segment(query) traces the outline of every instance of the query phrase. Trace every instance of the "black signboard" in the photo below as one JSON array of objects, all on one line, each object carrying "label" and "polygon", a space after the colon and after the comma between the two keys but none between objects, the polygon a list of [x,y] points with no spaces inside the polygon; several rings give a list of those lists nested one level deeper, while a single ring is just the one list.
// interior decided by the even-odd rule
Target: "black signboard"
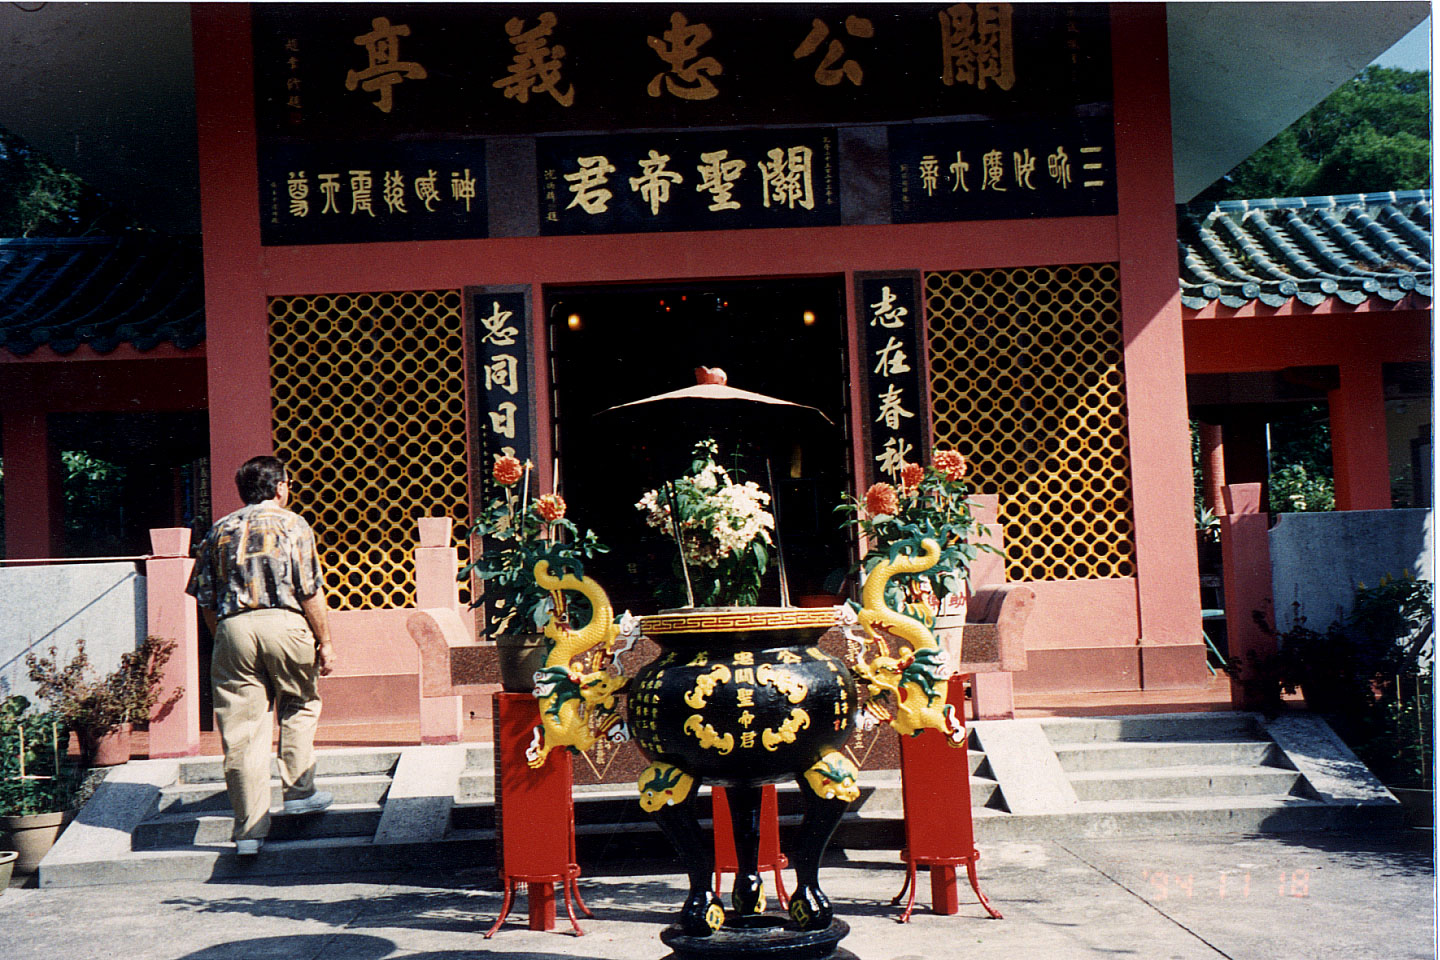
[{"label": "black signboard", "polygon": [[862,433],[866,441],[866,484],[882,479],[898,485],[903,464],[927,462],[929,444],[928,406],[924,354],[920,338],[923,329],[919,307],[919,275],[914,273],[899,272],[892,274],[857,274],[857,315],[861,322],[863,354],[861,364],[866,420]]},{"label": "black signboard", "polygon": [[541,234],[569,234],[838,225],[841,221],[836,130],[827,128],[788,129],[578,138],[542,138],[537,142]]},{"label": "black signboard", "polygon": [[455,136],[789,124],[829,125],[962,116],[1067,116],[1078,106],[1111,102],[1109,10],[1106,5],[1018,3],[891,4],[511,4],[306,4],[255,4],[252,9],[257,115],[261,137],[348,140],[418,135]]},{"label": "black signboard", "polygon": [[262,245],[478,238],[488,235],[484,141],[478,139],[439,142],[360,143],[341,145],[282,143],[260,152]]},{"label": "black signboard", "polygon": [[[477,424],[476,482],[472,486],[475,504],[487,504],[504,493],[494,479],[494,465],[498,457],[510,456],[533,464],[536,456],[533,418],[535,406],[534,388],[529,365],[531,330],[528,288],[508,287],[466,288],[471,337],[474,385],[471,393]],[[544,492],[536,488],[538,473],[532,470],[528,475],[532,497]],[[489,628],[497,611],[487,604],[487,636],[491,635]]]},{"label": "black signboard", "polygon": [[1116,201],[1112,121],[1108,115],[1095,118],[1030,123],[1010,122],[922,123],[891,127],[889,133],[893,222],[901,223],[1116,214]]}]

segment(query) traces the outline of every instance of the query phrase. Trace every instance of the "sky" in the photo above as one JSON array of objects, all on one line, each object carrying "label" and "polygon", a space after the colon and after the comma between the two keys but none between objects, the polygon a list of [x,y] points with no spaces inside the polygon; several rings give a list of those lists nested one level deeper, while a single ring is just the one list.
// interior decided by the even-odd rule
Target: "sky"
[{"label": "sky", "polygon": [[1413,70],[1431,70],[1431,18],[1427,18],[1372,63],[1380,66]]}]

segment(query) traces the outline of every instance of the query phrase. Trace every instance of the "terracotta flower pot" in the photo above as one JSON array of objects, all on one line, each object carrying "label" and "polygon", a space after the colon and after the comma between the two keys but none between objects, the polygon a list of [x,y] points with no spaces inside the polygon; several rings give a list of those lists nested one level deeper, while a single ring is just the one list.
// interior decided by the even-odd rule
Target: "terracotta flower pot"
[{"label": "terracotta flower pot", "polygon": [[92,730],[83,730],[80,736],[82,749],[93,756],[91,762],[94,767],[107,767],[127,763],[131,755],[131,735],[133,728],[132,723],[125,723],[99,734]]},{"label": "terracotta flower pot", "polygon": [[505,633],[495,637],[496,649],[502,688],[505,692],[518,693],[528,693],[534,690],[534,674],[544,666],[549,646],[548,638],[539,633],[527,634],[515,634]]},{"label": "terracotta flower pot", "polygon": [[4,893],[9,884],[18,855],[15,851],[0,851],[0,896]]},{"label": "terracotta flower pot", "polygon": [[0,816],[0,849],[15,851],[18,855],[13,868],[15,874],[23,876],[33,874],[64,828],[75,817],[76,810],[58,812],[15,816]]}]

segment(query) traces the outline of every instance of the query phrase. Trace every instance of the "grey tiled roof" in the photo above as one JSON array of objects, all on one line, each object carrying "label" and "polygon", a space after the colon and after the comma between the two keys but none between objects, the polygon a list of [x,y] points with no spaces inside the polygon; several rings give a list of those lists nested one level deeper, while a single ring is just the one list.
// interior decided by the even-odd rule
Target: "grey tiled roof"
[{"label": "grey tiled roof", "polygon": [[1282,307],[1293,300],[1312,307],[1331,297],[1354,306],[1366,301],[1397,302],[1412,294],[1430,300],[1433,286],[1431,190],[1221,202],[1208,212],[1181,209],[1179,220],[1180,280],[1183,306],[1199,310],[1213,301],[1234,309],[1256,301],[1271,307]]},{"label": "grey tiled roof", "polygon": [[0,239],[0,346],[16,355],[28,355],[42,345],[66,355],[84,343],[103,354],[126,342],[143,351],[167,342],[186,349],[204,341],[204,303],[199,240],[135,233],[102,238],[44,238]]}]

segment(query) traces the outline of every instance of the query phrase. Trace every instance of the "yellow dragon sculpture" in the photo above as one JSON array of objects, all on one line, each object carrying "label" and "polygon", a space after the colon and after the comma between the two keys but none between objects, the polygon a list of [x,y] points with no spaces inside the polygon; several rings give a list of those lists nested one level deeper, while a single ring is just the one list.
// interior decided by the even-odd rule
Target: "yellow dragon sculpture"
[{"label": "yellow dragon sculpture", "polygon": [[556,609],[560,609],[559,592],[569,590],[579,592],[591,602],[591,621],[577,631],[559,624],[553,611],[543,633],[553,642],[543,667],[536,675],[535,695],[539,701],[541,722],[525,755],[530,768],[541,768],[552,750],[566,746],[579,753],[589,749],[603,736],[617,742],[628,739],[628,731],[616,711],[615,695],[629,679],[602,669],[585,672],[571,662],[602,643],[605,653],[610,653],[620,632],[609,599],[601,587],[589,577],[577,578],[570,574],[557,578],[550,574],[548,561],[541,560],[535,565],[534,576],[537,583],[557,598]]},{"label": "yellow dragon sculpture", "polygon": [[[949,669],[946,658],[928,627],[917,618],[899,613],[886,605],[885,594],[889,580],[897,574],[926,572],[938,561],[940,550],[937,541],[927,538],[921,542],[922,555],[880,560],[867,575],[862,590],[863,605],[857,617],[868,638],[856,658],[855,673],[868,683],[872,699],[887,691],[894,695],[896,710],[890,724],[900,735],[914,735],[925,729],[936,729],[946,736],[951,745],[957,746],[964,741],[965,727],[953,706],[947,703]],[[910,646],[901,646],[895,658],[883,652],[888,647],[875,628],[881,627]],[[873,641],[880,654],[866,661],[864,646]]]}]

